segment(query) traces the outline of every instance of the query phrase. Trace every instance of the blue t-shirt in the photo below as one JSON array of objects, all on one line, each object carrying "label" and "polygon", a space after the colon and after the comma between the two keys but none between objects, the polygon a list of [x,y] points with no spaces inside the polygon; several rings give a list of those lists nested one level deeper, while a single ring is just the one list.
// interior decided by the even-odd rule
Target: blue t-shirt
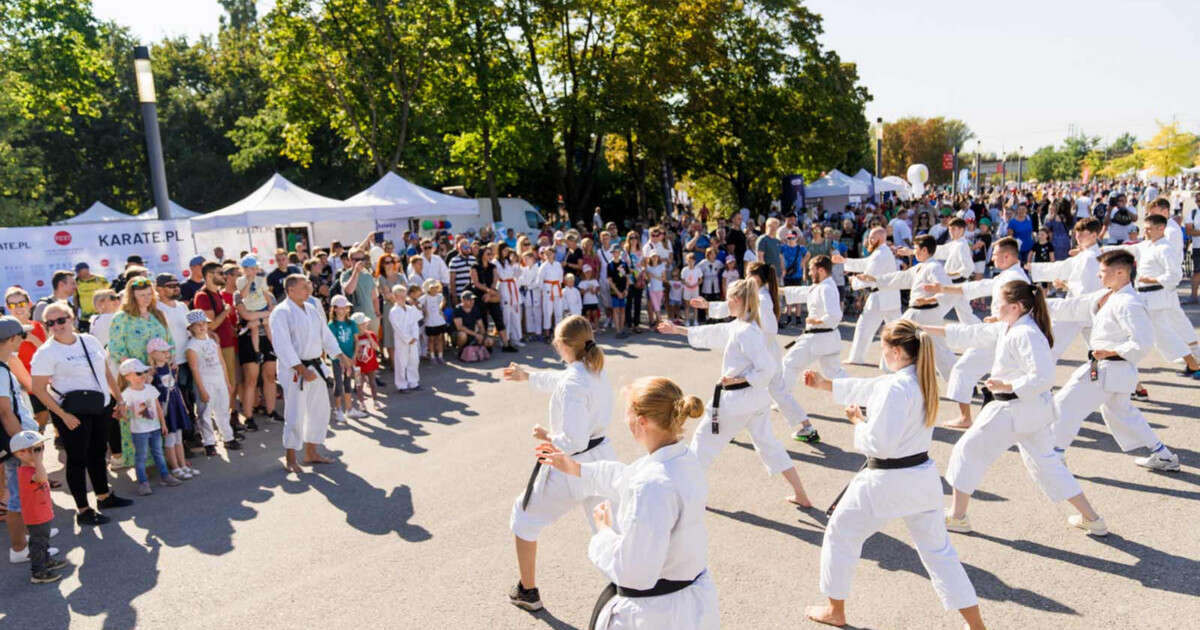
[{"label": "blue t-shirt", "polygon": [[1025,220],[1021,221],[1015,218],[1008,220],[1008,228],[1014,238],[1020,240],[1020,252],[1022,259],[1032,249],[1034,241],[1033,236],[1033,227],[1032,218],[1027,216]]},{"label": "blue t-shirt", "polygon": [[334,337],[337,341],[342,354],[348,357],[355,357],[355,336],[357,332],[357,326],[354,322],[347,320],[331,320],[328,325]]},{"label": "blue t-shirt", "polygon": [[807,252],[807,247],[799,245],[795,246],[783,245],[781,251],[786,267],[785,278],[792,279],[799,279],[803,277],[803,260]]}]

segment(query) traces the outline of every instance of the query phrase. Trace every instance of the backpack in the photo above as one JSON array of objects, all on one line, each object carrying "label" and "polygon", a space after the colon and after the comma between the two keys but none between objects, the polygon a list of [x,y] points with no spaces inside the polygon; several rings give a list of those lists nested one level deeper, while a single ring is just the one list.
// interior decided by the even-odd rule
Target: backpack
[{"label": "backpack", "polygon": [[1133,214],[1125,207],[1119,207],[1112,215],[1111,220],[1112,222],[1122,226],[1126,226],[1133,222]]},{"label": "backpack", "polygon": [[490,353],[485,346],[474,344],[469,344],[461,349],[459,353],[459,359],[466,363],[472,363],[484,361],[490,358]]}]

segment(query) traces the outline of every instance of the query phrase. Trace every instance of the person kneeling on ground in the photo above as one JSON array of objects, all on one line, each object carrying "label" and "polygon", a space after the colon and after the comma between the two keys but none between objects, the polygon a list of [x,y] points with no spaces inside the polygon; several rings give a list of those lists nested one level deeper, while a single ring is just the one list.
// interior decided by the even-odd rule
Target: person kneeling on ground
[{"label": "person kneeling on ground", "polygon": [[464,291],[460,297],[460,305],[454,309],[452,316],[454,331],[453,336],[455,347],[461,350],[469,345],[480,345],[490,350],[496,341],[487,335],[481,311],[477,306],[474,293],[470,291]]}]

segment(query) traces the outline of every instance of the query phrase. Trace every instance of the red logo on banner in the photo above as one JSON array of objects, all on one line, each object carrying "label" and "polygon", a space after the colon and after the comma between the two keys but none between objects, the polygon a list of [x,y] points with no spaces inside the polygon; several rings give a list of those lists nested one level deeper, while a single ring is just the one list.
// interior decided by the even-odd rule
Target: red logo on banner
[{"label": "red logo on banner", "polygon": [[169,255],[165,254],[164,253],[161,257],[161,261],[164,262],[164,263],[169,261]]},{"label": "red logo on banner", "polygon": [[190,269],[186,269],[182,271],[182,276],[187,279],[190,275]]},{"label": "red logo on banner", "polygon": [[953,153],[944,153],[942,157],[942,166],[944,170],[953,170]]},{"label": "red logo on banner", "polygon": [[252,247],[252,253],[253,253],[257,254],[259,250],[258,249],[257,247]]},{"label": "red logo on banner", "polygon": [[36,281],[36,285],[37,287],[41,287],[45,285],[45,281],[40,279]]},{"label": "red logo on banner", "polygon": [[101,259],[100,264],[103,267],[108,267],[110,263],[108,259]]},{"label": "red logo on banner", "polygon": [[72,240],[71,234],[65,230],[63,231],[59,231],[54,234],[54,239],[57,244],[61,246],[65,246],[70,244]]},{"label": "red logo on banner", "polygon": [[275,264],[275,259],[271,258],[272,259],[268,259],[268,264],[272,264],[271,265]]}]

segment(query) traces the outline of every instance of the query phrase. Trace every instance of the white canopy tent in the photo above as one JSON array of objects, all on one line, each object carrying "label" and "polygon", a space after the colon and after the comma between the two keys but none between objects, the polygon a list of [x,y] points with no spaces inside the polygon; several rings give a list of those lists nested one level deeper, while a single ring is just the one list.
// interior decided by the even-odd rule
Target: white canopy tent
[{"label": "white canopy tent", "polygon": [[346,203],[358,206],[369,206],[374,208],[373,217],[378,220],[437,216],[479,215],[479,205],[476,200],[448,195],[418,186],[393,172],[388,172],[369,188],[347,199]]},{"label": "white canopy tent", "polygon": [[295,223],[309,223],[321,221],[342,221],[366,218],[373,219],[372,208],[323,196],[304,189],[276,173],[265,183],[245,198],[219,210],[192,218],[193,229],[198,232],[217,229],[244,229]]},{"label": "white canopy tent", "polygon": [[55,225],[68,225],[92,223],[133,220],[139,218],[118,211],[98,201],[96,201],[85,211],[73,217],[66,219],[54,222]]},{"label": "white canopy tent", "polygon": [[893,176],[884,177],[882,181],[892,185],[895,189],[899,197],[903,200],[907,200],[911,198],[911,191],[908,183],[898,176]]},{"label": "white canopy tent", "polygon": [[[172,219],[185,219],[200,216],[201,213],[184,208],[173,201],[169,201]],[[156,206],[129,218],[135,219],[150,220],[158,220],[158,211]]]},{"label": "white canopy tent", "polygon": [[864,169],[860,169],[860,171],[853,176],[854,179],[861,182],[869,187],[874,183],[874,190],[876,194],[891,192],[898,194],[903,198],[906,198],[908,194],[907,186],[903,182],[897,183],[876,177]]}]

